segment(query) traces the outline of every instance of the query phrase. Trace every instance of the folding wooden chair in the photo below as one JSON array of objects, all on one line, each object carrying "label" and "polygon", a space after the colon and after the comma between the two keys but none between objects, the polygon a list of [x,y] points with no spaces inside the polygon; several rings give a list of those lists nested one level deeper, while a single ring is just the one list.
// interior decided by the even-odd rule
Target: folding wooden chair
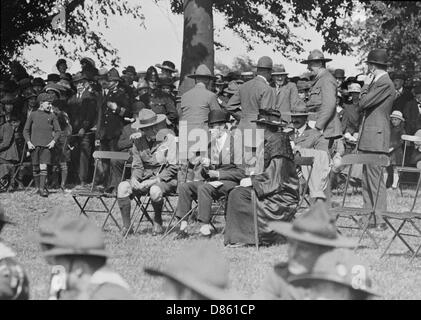
[{"label": "folding wooden chair", "polygon": [[[333,215],[331,216],[336,216],[336,222],[341,218],[345,218],[352,221],[357,227],[349,226],[344,226],[338,225],[337,228],[354,229],[362,231],[358,242],[359,244],[366,233],[375,245],[376,249],[378,248],[377,242],[373,235],[368,230],[371,220],[375,221],[376,217],[376,211],[379,193],[379,188],[381,184],[381,179],[383,179],[383,172],[389,164],[389,157],[385,155],[369,154],[351,154],[343,156],[342,160],[342,164],[349,167],[342,203],[340,207],[333,208],[328,211]],[[376,165],[381,166],[381,174],[379,175],[378,190],[376,194],[373,208],[367,208],[349,207],[345,206],[347,194],[352,168],[354,164],[369,165]],[[365,216],[367,221],[363,221]]]},{"label": "folding wooden chair", "polygon": [[[113,210],[117,202],[117,196],[103,192],[96,191],[95,188],[96,174],[97,174],[99,162],[103,160],[116,160],[126,162],[123,168],[122,179],[123,179],[125,175],[126,163],[130,157],[129,153],[123,152],[100,151],[96,151],[92,154],[95,161],[93,180],[90,190],[74,190],[71,195],[76,203],[80,210],[80,214],[84,214],[88,218],[88,213],[106,213],[107,215],[102,226],[102,230],[110,217],[118,228],[120,230],[121,230],[120,226],[115,218],[112,213]],[[98,199],[104,209],[102,210],[87,209],[88,202],[92,199]],[[111,207],[108,207],[104,199],[113,199]],[[83,203],[79,201],[79,198],[86,198]]]},{"label": "folding wooden chair", "polygon": [[[410,261],[411,263],[418,254],[421,249],[421,240],[420,241],[417,248],[414,250],[405,238],[406,237],[413,237],[421,239],[421,234],[421,228],[417,226],[416,222],[421,222],[421,212],[414,212],[415,205],[418,198],[419,189],[421,184],[421,175],[420,173],[418,180],[417,186],[412,206],[409,211],[400,213],[392,212],[383,212],[381,215],[386,224],[390,227],[394,234],[383,253],[380,257],[384,257],[390,248],[395,239],[399,238],[402,242],[409,250],[412,254]],[[415,234],[409,234],[402,231],[403,227],[409,224],[417,233]],[[391,221],[392,220],[399,221],[399,225],[395,228]]]},{"label": "folding wooden chair", "polygon": [[[402,197],[403,196],[403,192],[400,181],[401,181],[401,174],[405,172],[410,173],[418,174],[421,175],[421,169],[420,169],[416,167],[405,166],[405,160],[407,152],[407,147],[409,143],[413,143],[417,142],[421,143],[421,137],[408,135],[402,135],[401,138],[404,142],[404,151],[401,166],[397,167],[398,175],[399,173],[399,178],[398,185],[401,192]],[[419,184],[418,182],[416,192],[418,195]]]},{"label": "folding wooden chair", "polygon": [[[31,160],[29,158],[29,161],[24,161],[28,159],[27,155],[27,151],[28,151],[26,142],[24,143],[22,152],[21,157],[19,163],[15,165],[14,172],[10,180],[9,189],[8,187],[8,192],[10,192],[17,181],[17,177],[21,170],[27,166],[32,166]],[[33,183],[33,179],[31,179],[26,189],[28,189]]]},{"label": "folding wooden chair", "polygon": [[302,206],[304,200],[306,202],[308,207],[310,207],[310,201],[307,196],[307,192],[309,188],[309,182],[313,171],[314,157],[295,157],[294,161],[297,166],[305,166],[309,167],[309,174],[307,178],[306,180],[305,178],[305,185],[303,191],[302,189],[302,194],[300,194],[300,199],[298,204],[297,205],[297,211],[305,207]]}]

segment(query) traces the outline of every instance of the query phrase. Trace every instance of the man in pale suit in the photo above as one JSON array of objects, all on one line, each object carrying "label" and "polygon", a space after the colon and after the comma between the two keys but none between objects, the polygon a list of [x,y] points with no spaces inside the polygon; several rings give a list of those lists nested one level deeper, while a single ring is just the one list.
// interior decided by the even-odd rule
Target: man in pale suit
[{"label": "man in pale suit", "polygon": [[[395,97],[395,88],[387,72],[387,55],[386,50],[380,49],[375,49],[369,53],[367,61],[369,74],[366,78],[361,94],[359,104],[360,109],[365,113],[365,120],[362,127],[358,150],[362,153],[379,154],[388,154],[390,141],[390,120],[389,116],[391,112]],[[370,208],[374,207],[375,198],[377,193],[379,177],[381,174],[381,167],[376,165],[364,165],[362,182],[364,206]],[[384,180],[381,178],[377,209],[379,212],[387,210],[386,191]],[[381,223],[376,227],[381,230],[385,228],[385,224]]]}]

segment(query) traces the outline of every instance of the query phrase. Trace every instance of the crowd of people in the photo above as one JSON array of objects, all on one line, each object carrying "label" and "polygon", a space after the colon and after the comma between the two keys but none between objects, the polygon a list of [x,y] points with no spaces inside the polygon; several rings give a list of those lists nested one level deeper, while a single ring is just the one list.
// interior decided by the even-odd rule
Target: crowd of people
[{"label": "crowd of people", "polygon": [[[367,277],[358,289],[354,288],[347,269],[360,264],[348,249],[356,245],[338,235],[333,218],[329,214],[332,189],[342,168],[341,159],[346,153],[385,154],[390,156],[391,166],[387,176],[378,183],[382,170],[377,164],[365,165],[355,174],[361,180],[364,206],[372,209],[378,192],[377,210],[387,211],[386,187],[398,188],[399,175],[395,167],[403,163],[421,168],[421,143],[411,144],[403,159],[403,134],[421,137],[421,82],[407,77],[403,72],[388,73],[388,58],[385,50],[375,48],[367,56],[367,74],[346,77],[343,69],[327,70],[326,65],[330,60],[319,50],[313,50],[303,63],[308,66],[310,77],[289,77],[283,65],[275,65],[269,56],[259,58],[255,73],[214,74],[206,65],[199,65],[194,73],[187,76],[195,85],[180,96],[176,89],[178,80],[174,63],[166,61],[139,74],[131,65],[120,74],[115,68],[98,70],[92,58],[82,58],[80,72],[70,76],[65,59],[57,60],[57,74],[50,74],[46,80],[30,77],[19,63],[13,64],[10,74],[1,85],[0,173],[8,188],[20,188],[33,180],[39,196],[48,197],[48,190],[55,187],[65,190],[71,185],[83,188],[93,183],[99,191],[116,196],[123,223],[122,235],[132,234],[132,201],[134,197],[148,196],[154,212],[152,235],[164,234],[162,212],[166,197],[175,194],[178,198],[175,214],[179,228],[175,240],[191,237],[209,238],[213,236],[212,203],[223,199],[225,213],[224,244],[229,247],[276,244],[288,240],[291,248],[288,262],[276,267],[256,296],[276,299],[305,298],[331,298],[336,295],[347,299],[366,298],[372,295]],[[107,256],[101,235],[86,220],[68,221],[69,217],[58,214],[47,217],[44,236],[40,225],[40,242],[50,264],[64,266],[66,274],[87,274],[85,281],[96,288],[70,294],[90,299],[97,293],[102,297],[127,297],[127,283],[120,277],[103,270]],[[165,271],[146,269],[149,274],[167,277],[172,297],[184,298],[213,297],[226,292],[226,271],[221,261],[221,275],[214,286],[204,286],[205,280]],[[95,149],[131,153],[131,171],[125,172],[123,161],[102,161],[98,175],[92,176],[92,155]],[[307,181],[311,209],[293,221]],[[298,166],[294,160],[298,157],[312,157],[314,161],[312,175],[306,166]],[[387,227],[379,217],[371,227],[383,230]],[[29,172],[16,165],[26,159],[31,165]],[[334,268],[335,261],[341,261],[344,273]],[[191,220],[194,210],[197,201],[197,218]],[[175,268],[183,269],[183,261],[178,261]],[[104,292],[96,292],[101,286],[107,281]],[[74,286],[80,288],[81,275]],[[202,267],[204,274],[210,264]],[[78,255],[84,247],[87,253]],[[56,235],[48,234],[53,228]],[[199,251],[212,253],[212,249]]]}]

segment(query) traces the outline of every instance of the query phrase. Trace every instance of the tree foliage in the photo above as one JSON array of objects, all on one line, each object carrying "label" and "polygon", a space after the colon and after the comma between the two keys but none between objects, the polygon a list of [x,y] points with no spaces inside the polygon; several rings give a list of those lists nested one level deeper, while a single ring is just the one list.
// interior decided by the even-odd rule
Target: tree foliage
[{"label": "tree foliage", "polygon": [[[131,16],[139,21],[140,26],[144,20],[140,5],[132,5],[126,0],[115,1],[109,0],[24,0],[17,1],[11,0],[1,0],[1,39],[0,70],[4,71],[8,69],[12,60],[18,58],[25,64],[25,62],[20,55],[24,48],[31,45],[40,44],[46,47],[46,43],[52,44],[57,54],[72,59],[79,58],[87,53],[95,56],[100,60],[109,59],[114,67],[118,62],[117,50],[108,43],[101,32],[95,28],[109,27],[109,19],[114,16]],[[57,13],[55,9],[58,4],[65,4],[66,30],[62,30],[54,27],[51,22]]]},{"label": "tree foliage", "polygon": [[402,70],[415,75],[421,76],[421,2],[417,1],[368,1],[363,4],[367,20],[349,21],[345,24],[344,37],[355,52],[361,55],[361,63],[365,59],[368,52],[374,48],[383,48],[387,49],[391,65],[393,69]]}]

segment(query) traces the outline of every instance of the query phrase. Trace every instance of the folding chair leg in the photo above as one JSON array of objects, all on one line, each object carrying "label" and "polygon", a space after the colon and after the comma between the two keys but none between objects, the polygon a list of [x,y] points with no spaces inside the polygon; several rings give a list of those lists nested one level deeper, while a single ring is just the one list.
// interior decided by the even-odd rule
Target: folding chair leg
[{"label": "folding chair leg", "polygon": [[114,199],[113,203],[110,209],[108,211],[108,208],[105,203],[105,202],[101,197],[100,199],[106,209],[108,213],[104,222],[102,226],[102,230],[104,230],[104,228],[109,217],[113,220],[117,227],[118,227],[119,231],[121,231],[121,228],[118,223],[114,216],[113,217],[112,211],[114,208],[117,202],[117,199]]},{"label": "folding chair leg", "polygon": [[[370,214],[366,222],[367,223],[359,223],[358,220],[353,217],[352,218],[357,224],[358,225],[359,225],[362,232],[359,239],[358,244],[361,243],[362,240],[365,234],[367,234],[375,244],[375,248],[378,249],[378,244],[374,237],[368,230],[371,218],[373,215],[374,214]],[[355,251],[359,248],[357,247],[356,246]],[[362,226],[363,228],[360,227]]]},{"label": "folding chair leg", "polygon": [[410,263],[412,263],[416,256],[417,256],[421,249],[421,244],[420,244],[417,249],[413,255],[410,260]]},{"label": "folding chair leg", "polygon": [[[167,231],[164,234],[162,238],[163,239],[165,238],[185,219],[195,210],[197,206],[195,206],[189,210],[176,224]],[[174,214],[175,216],[175,213]]]},{"label": "folding chair leg", "polygon": [[380,258],[383,258],[391,246],[391,245],[398,235],[400,230],[402,229],[406,222],[406,220],[403,220],[403,221],[400,225],[397,230],[393,227],[392,223],[386,218],[382,218],[385,222],[391,229],[394,233],[393,237],[391,239],[386,247],[386,248]]},{"label": "folding chair leg", "polygon": [[84,214],[88,219],[88,216],[85,211],[85,208],[90,198],[91,197],[87,197],[87,198],[84,203],[83,206],[81,205],[77,199],[77,197],[73,196],[73,198],[77,205],[80,209],[80,211],[79,215]]}]

